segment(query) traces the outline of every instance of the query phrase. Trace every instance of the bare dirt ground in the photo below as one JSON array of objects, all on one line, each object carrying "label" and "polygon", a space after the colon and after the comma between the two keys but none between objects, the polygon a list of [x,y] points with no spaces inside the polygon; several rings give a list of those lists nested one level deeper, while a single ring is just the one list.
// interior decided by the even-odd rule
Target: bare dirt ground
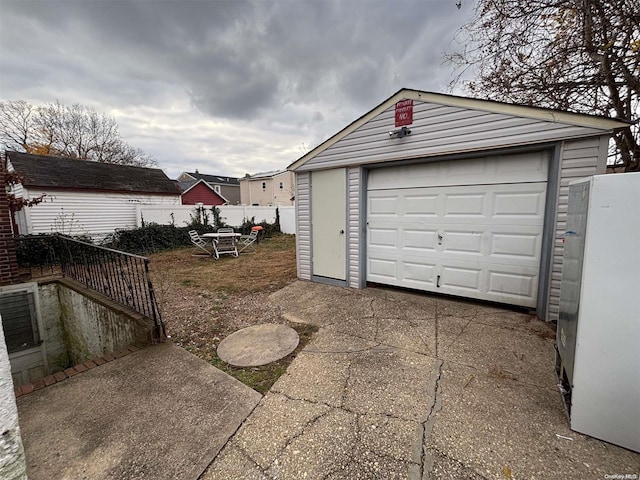
[{"label": "bare dirt ground", "polygon": [[289,325],[297,330],[300,336],[299,349],[307,343],[315,329],[311,326],[291,324],[281,317],[281,312],[267,301],[269,294],[296,280],[295,237],[291,235],[278,235],[268,239],[262,240],[254,253],[242,254],[237,258],[223,255],[220,259],[192,256],[193,249],[189,247],[151,255],[150,267],[152,280],[168,335],[178,345],[229,373],[258,391],[265,392],[285,370],[297,352],[282,360],[263,367],[249,368],[235,368],[224,363],[216,356],[216,349],[221,340],[239,329],[262,323],[280,323]]}]

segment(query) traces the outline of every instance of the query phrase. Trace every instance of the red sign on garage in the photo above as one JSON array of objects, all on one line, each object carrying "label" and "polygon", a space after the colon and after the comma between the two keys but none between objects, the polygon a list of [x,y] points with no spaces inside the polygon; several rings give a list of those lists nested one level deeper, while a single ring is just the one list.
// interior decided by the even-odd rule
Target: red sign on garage
[{"label": "red sign on garage", "polygon": [[400,101],[395,104],[395,127],[399,127],[413,124],[413,100],[409,99],[405,99]]}]

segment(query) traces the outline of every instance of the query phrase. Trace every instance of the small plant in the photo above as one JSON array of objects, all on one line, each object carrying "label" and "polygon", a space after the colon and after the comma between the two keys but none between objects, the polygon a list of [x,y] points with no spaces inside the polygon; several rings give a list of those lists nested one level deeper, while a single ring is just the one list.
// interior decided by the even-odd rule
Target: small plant
[{"label": "small plant", "polygon": [[204,221],[203,219],[203,207],[199,206],[196,206],[193,211],[190,215],[190,222],[186,225],[190,229],[202,230],[205,226],[205,222],[208,222],[208,215]]},{"label": "small plant", "polygon": [[275,217],[274,227],[277,232],[281,232],[280,218],[280,214],[278,206],[277,208],[276,206]]},{"label": "small plant", "polygon": [[70,214],[64,211],[64,207],[61,207],[61,211],[53,221],[52,232],[61,234],[67,236],[78,236],[90,238],[90,236],[84,229],[84,233],[77,233],[83,231],[83,225],[75,217],[75,212]]},{"label": "small plant", "polygon": [[221,215],[220,209],[215,206],[212,206],[211,210],[213,218],[213,226],[216,230],[220,228],[223,228],[228,226],[224,221],[222,216]]}]

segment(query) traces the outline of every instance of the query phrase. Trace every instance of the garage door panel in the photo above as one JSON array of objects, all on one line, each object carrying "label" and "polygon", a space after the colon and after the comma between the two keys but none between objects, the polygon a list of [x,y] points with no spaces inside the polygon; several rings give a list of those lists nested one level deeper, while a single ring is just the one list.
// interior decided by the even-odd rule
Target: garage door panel
[{"label": "garage door panel", "polygon": [[391,195],[387,194],[382,196],[370,197],[368,204],[368,211],[371,216],[394,216],[397,214],[399,198],[399,194]]},{"label": "garage door panel", "polygon": [[530,191],[512,192],[503,192],[495,193],[492,216],[495,217],[535,217],[540,219],[544,219],[544,213],[545,195],[546,189],[542,188],[544,184],[534,184]]},{"label": "garage door panel", "polygon": [[386,228],[374,227],[369,229],[369,242],[370,248],[382,247],[383,248],[388,247],[394,250],[397,248],[398,228]]},{"label": "garage door panel", "polygon": [[[532,272],[528,274],[521,272],[490,271],[488,279],[488,292],[492,295],[521,297],[526,299],[532,297],[537,290],[538,277],[537,272]],[[533,306],[536,304],[531,304],[528,306]]]},{"label": "garage door panel", "polygon": [[481,261],[492,263],[516,264],[537,267],[539,263],[539,255],[542,239],[542,234],[539,226],[519,226],[487,225],[480,229],[475,225],[442,225],[438,232],[442,237],[441,244],[439,248],[443,256],[454,256],[458,254],[465,256],[473,255],[482,257]]},{"label": "garage door panel", "polygon": [[537,182],[546,182],[548,175],[548,152],[532,152],[530,153],[485,157],[461,160],[441,161],[428,164],[419,164],[397,167],[371,170],[369,174],[368,189],[373,190],[395,188],[408,188],[430,186],[435,187],[446,186],[520,183],[524,181]]},{"label": "garage door panel", "polygon": [[430,195],[404,195],[404,207],[403,212],[405,216],[434,217],[438,215],[438,200],[439,196],[434,194]]},{"label": "garage door panel", "polygon": [[375,256],[395,255],[402,256],[416,256],[440,260],[470,259],[476,262],[480,261],[489,264],[507,264],[537,268],[539,263],[539,252],[541,247],[542,237],[539,227],[532,226],[518,228],[518,233],[513,233],[513,229],[506,230],[504,226],[487,226],[481,232],[476,225],[444,225],[438,230],[428,229],[417,223],[408,228],[403,228],[400,224],[390,228],[368,227],[368,254]]},{"label": "garage door panel", "polygon": [[413,251],[418,250],[430,255],[436,251],[437,237],[437,233],[435,230],[423,229],[408,229],[406,228],[402,230],[404,234],[404,240],[403,244],[405,249]]},{"label": "garage door panel", "polygon": [[442,268],[439,283],[440,287],[433,291],[441,293],[463,296],[531,307],[535,307],[538,282],[538,268],[496,264],[484,265],[482,269],[475,264],[457,261],[452,261]]},{"label": "garage door panel", "polygon": [[395,259],[383,258],[385,259],[377,258],[368,258],[368,273],[373,281],[388,283],[396,280],[398,276],[397,266],[397,262]]},{"label": "garage door panel", "polygon": [[[531,154],[532,165],[525,161],[527,155],[514,157],[516,164],[509,166],[504,158],[495,157],[479,166],[471,161],[468,172],[460,170],[461,164],[431,164],[375,171],[368,189],[367,239],[368,281],[526,306],[536,306],[546,191],[546,154]],[[455,179],[479,178],[483,171],[486,177],[478,184],[452,185]],[[435,186],[416,187],[416,177],[427,184],[433,179]],[[502,179],[510,183],[496,183]]]},{"label": "garage door panel", "polygon": [[444,266],[441,271],[440,288],[447,289],[454,289],[459,292],[456,294],[461,294],[460,290],[465,290],[480,291],[481,285],[482,269],[478,268]]},{"label": "garage door panel", "polygon": [[457,254],[483,256],[483,232],[474,231],[450,230],[448,229],[443,231],[442,236],[442,253],[445,255]]},{"label": "garage door panel", "polygon": [[439,187],[435,188],[382,190],[369,192],[368,205],[368,222],[379,221],[401,223],[416,221],[427,222],[437,221],[444,224],[458,223],[477,224],[480,219],[483,224],[526,225],[544,225],[544,209],[546,193],[546,182],[500,185],[482,185],[459,187]]},{"label": "garage door panel", "polygon": [[409,286],[410,288],[427,289],[431,289],[435,288],[435,270],[437,266],[433,262],[429,263],[426,259],[418,258],[413,261],[406,259],[397,258],[393,259],[389,258],[376,258],[369,257],[367,263],[368,281],[399,286]]},{"label": "garage door panel", "polygon": [[540,251],[542,238],[540,233],[533,233],[529,234],[523,233],[518,234],[506,233],[493,233],[490,255],[499,258],[505,258],[505,264],[507,258],[515,257],[529,259],[536,265],[538,253]]},{"label": "garage door panel", "polygon": [[414,284],[419,283],[433,288],[436,265],[434,264],[405,261],[401,261],[400,266],[401,274],[400,278],[404,281],[408,281]]},{"label": "garage door panel", "polygon": [[484,207],[487,193],[466,193],[468,194],[450,193],[448,192],[444,194],[445,204],[443,215],[447,217],[457,217],[461,216],[468,217],[481,217],[485,216]]}]

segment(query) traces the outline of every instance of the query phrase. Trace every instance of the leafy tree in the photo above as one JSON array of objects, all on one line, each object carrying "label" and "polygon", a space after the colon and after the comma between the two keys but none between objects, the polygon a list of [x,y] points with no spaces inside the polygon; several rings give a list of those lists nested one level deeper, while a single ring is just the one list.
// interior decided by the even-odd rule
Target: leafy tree
[{"label": "leafy tree", "polygon": [[[634,121],[633,125],[616,132],[610,162],[624,166],[627,171],[640,171],[640,130],[637,123],[640,115],[640,0],[478,0],[474,18],[460,30],[456,38],[460,49],[445,56],[456,67],[457,76],[452,85],[463,83],[471,95],[492,99],[619,118]],[[475,80],[463,82],[465,74],[475,74]]]},{"label": "leafy tree", "polygon": [[55,155],[106,163],[140,166],[156,166],[156,161],[141,150],[131,146],[121,138],[116,121],[113,117],[98,113],[93,109],[77,104],[66,106],[56,102],[38,108],[22,100],[16,101],[0,101],[0,145],[6,149],[41,155]]}]

